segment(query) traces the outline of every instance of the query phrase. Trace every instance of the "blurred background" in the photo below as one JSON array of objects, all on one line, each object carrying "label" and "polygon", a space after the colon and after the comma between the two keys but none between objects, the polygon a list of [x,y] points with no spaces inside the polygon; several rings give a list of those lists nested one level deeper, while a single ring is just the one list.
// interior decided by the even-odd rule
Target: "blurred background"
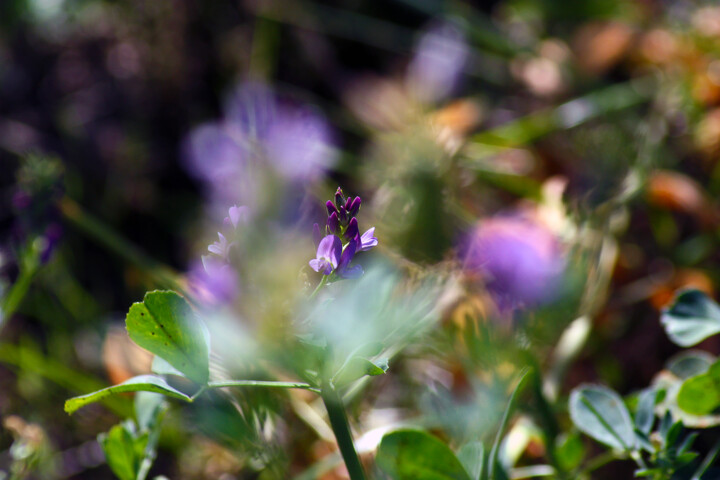
[{"label": "blurred background", "polygon": [[[373,226],[381,245],[359,261],[370,274],[375,261],[386,266],[406,291],[432,280],[440,285],[433,324],[354,405],[359,432],[418,415],[451,440],[482,436],[497,419],[476,406],[494,397],[501,413],[504,398],[490,380],[510,359],[519,334],[545,366],[562,331],[579,317],[592,332],[554,373],[549,387],[557,399],[582,382],[603,382],[625,394],[647,386],[675,351],[659,324],[659,312],[677,288],[692,285],[713,295],[720,280],[720,209],[720,8],[708,1],[615,0],[373,1],[1,0],[0,5],[0,389],[0,468],[11,478],[114,478],[94,437],[131,413],[131,398],[122,397],[112,407],[92,406],[71,417],[61,410],[64,400],[149,370],[149,359],[126,338],[123,322],[128,307],[149,289],[172,288],[194,292],[212,304],[223,303],[223,318],[268,349],[283,321],[320,279],[306,264],[313,257],[312,224],[324,222],[324,206],[339,184],[348,195],[362,196],[361,232]],[[173,478],[294,478],[334,451],[332,436],[303,416],[305,397],[278,398],[257,394],[269,415],[293,414],[237,441],[220,431],[225,417],[205,418],[209,406],[170,412],[152,473]],[[219,254],[238,274],[218,280],[201,260],[209,245],[228,235],[229,207],[246,206],[251,231],[241,254]],[[529,440],[515,458],[521,464],[541,455]],[[342,469],[332,468],[316,478],[345,478]],[[716,337],[700,347],[720,354]]]}]

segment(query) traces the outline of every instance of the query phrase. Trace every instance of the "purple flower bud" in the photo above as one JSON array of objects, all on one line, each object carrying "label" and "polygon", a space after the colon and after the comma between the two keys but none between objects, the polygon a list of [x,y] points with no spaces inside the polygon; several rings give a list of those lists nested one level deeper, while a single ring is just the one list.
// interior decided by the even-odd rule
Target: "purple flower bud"
[{"label": "purple flower bud", "polygon": [[345,202],[345,200],[342,189],[338,187],[335,194],[334,199],[335,204],[338,209],[339,209],[344,206]]},{"label": "purple flower bud", "polygon": [[326,203],[327,213],[328,211],[328,216],[332,215],[333,213],[337,213],[337,209],[335,205],[332,201],[328,200]]},{"label": "purple flower bud", "polygon": [[339,209],[339,220],[344,224],[346,224],[349,218],[346,210],[344,206],[340,206]]},{"label": "purple flower bud", "polygon": [[361,199],[358,195],[353,201],[349,208],[347,208],[348,212],[351,217],[355,217],[358,213],[361,205]]},{"label": "purple flower bud", "polygon": [[359,229],[357,219],[353,217],[350,221],[348,225],[348,227],[345,233],[345,237],[349,240],[354,240],[357,236],[359,233]]},{"label": "purple flower bud", "polygon": [[327,229],[330,233],[334,233],[338,230],[339,226],[339,221],[338,216],[334,211],[327,220]]}]

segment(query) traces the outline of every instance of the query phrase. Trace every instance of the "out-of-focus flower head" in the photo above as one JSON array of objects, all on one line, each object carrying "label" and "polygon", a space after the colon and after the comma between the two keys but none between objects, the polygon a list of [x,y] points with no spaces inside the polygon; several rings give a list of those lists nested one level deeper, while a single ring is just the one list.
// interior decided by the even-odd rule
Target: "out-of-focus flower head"
[{"label": "out-of-focus flower head", "polygon": [[339,186],[333,199],[326,202],[326,208],[328,216],[325,227],[325,234],[323,238],[318,224],[313,225],[313,238],[317,248],[316,258],[309,261],[309,265],[317,272],[327,275],[336,274],[343,278],[357,278],[363,274],[363,269],[359,265],[349,266],[356,252],[369,250],[378,244],[378,240],[374,235],[374,226],[360,236],[358,222],[356,216],[360,209],[362,202],[360,197],[345,197],[342,190]]},{"label": "out-of-focus flower head", "polygon": [[499,216],[484,220],[469,234],[462,249],[463,263],[466,272],[472,275],[480,275],[490,293],[501,310],[522,307],[535,307],[554,301],[561,292],[566,263],[562,247],[557,237],[547,228],[535,220],[518,216]]},{"label": "out-of-focus flower head", "polygon": [[431,25],[422,35],[416,47],[415,54],[408,67],[406,81],[410,92],[419,100],[424,103],[434,103],[447,97],[456,86],[469,55],[469,49],[463,33],[457,25],[449,22],[443,22]]},{"label": "out-of-focus flower head", "polygon": [[235,239],[237,230],[245,225],[248,221],[248,209],[244,206],[239,207],[235,205],[228,210],[228,217],[224,219],[225,234],[218,232],[218,240],[207,247],[210,255],[202,256],[202,262],[195,262],[186,276],[190,290],[194,293],[198,300],[207,306],[214,307],[231,303],[239,294],[239,282],[238,277],[230,262],[231,250],[238,245]]},{"label": "out-of-focus flower head", "polygon": [[190,173],[207,185],[211,198],[226,205],[235,201],[255,206],[262,191],[263,181],[268,173],[288,183],[298,184],[316,179],[335,162],[335,153],[332,147],[333,137],[330,127],[320,113],[308,106],[299,105],[279,96],[265,85],[257,83],[243,83],[228,95],[224,104],[224,118],[220,121],[201,125],[190,134],[187,143],[186,166]]}]

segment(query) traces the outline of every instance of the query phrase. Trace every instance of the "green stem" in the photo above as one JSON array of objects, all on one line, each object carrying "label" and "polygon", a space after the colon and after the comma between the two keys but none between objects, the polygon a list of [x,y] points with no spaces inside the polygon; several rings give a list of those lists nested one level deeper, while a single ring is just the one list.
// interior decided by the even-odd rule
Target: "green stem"
[{"label": "green stem", "polygon": [[365,474],[355,449],[349,425],[342,401],[337,392],[328,382],[322,389],[321,396],[328,413],[329,420],[351,480],[365,480]]},{"label": "green stem", "polygon": [[312,293],[309,298],[311,299],[315,297],[323,286],[326,284],[329,277],[328,275],[323,275],[322,279],[321,280],[315,289]]},{"label": "green stem", "polygon": [[18,277],[10,289],[4,301],[0,307],[0,325],[2,325],[4,319],[9,318],[17,309],[28,291],[34,277],[38,270],[39,262],[33,262],[29,265],[24,265],[21,269]]},{"label": "green stem", "polygon": [[267,381],[245,380],[229,380],[227,381],[214,381],[208,383],[207,388],[239,387],[257,387],[280,388],[293,388],[304,389],[316,392],[321,394],[320,390],[306,383],[300,382],[289,382]]}]

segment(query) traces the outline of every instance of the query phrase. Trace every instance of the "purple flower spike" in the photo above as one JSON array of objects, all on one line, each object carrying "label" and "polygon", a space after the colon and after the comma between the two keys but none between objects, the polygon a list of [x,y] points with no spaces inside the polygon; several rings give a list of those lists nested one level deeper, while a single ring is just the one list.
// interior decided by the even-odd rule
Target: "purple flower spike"
[{"label": "purple flower spike", "polygon": [[356,251],[357,242],[354,240],[349,242],[343,251],[337,268],[337,274],[343,278],[351,279],[360,277],[364,273],[362,268],[359,264],[351,267],[349,265],[353,258]]},{"label": "purple flower spike", "polygon": [[322,239],[322,236],[318,223],[313,224],[313,241],[316,248],[317,249]]},{"label": "purple flower spike", "polygon": [[375,228],[374,226],[361,235],[360,240],[360,251],[366,251],[378,245],[378,239],[374,235]]},{"label": "purple flower spike", "polygon": [[348,225],[348,227],[345,233],[345,237],[350,240],[354,240],[357,236],[359,233],[359,229],[357,219],[353,217],[350,221]]},{"label": "purple flower spike", "polygon": [[339,226],[339,221],[338,216],[334,211],[330,216],[327,221],[327,229],[329,233],[334,233],[338,230]]},{"label": "purple flower spike", "polygon": [[339,264],[342,251],[342,244],[338,236],[332,235],[326,235],[320,242],[317,250],[316,259],[310,260],[309,263],[310,267],[317,272],[327,275],[331,274],[333,270],[337,268]]},{"label": "purple flower spike", "polygon": [[337,209],[335,205],[332,201],[328,200],[326,203],[326,206],[328,213],[329,216],[333,214],[333,213],[337,213]]},{"label": "purple flower spike", "polygon": [[349,215],[352,217],[356,216],[359,211],[361,204],[361,199],[358,195],[353,201],[348,210]]}]

